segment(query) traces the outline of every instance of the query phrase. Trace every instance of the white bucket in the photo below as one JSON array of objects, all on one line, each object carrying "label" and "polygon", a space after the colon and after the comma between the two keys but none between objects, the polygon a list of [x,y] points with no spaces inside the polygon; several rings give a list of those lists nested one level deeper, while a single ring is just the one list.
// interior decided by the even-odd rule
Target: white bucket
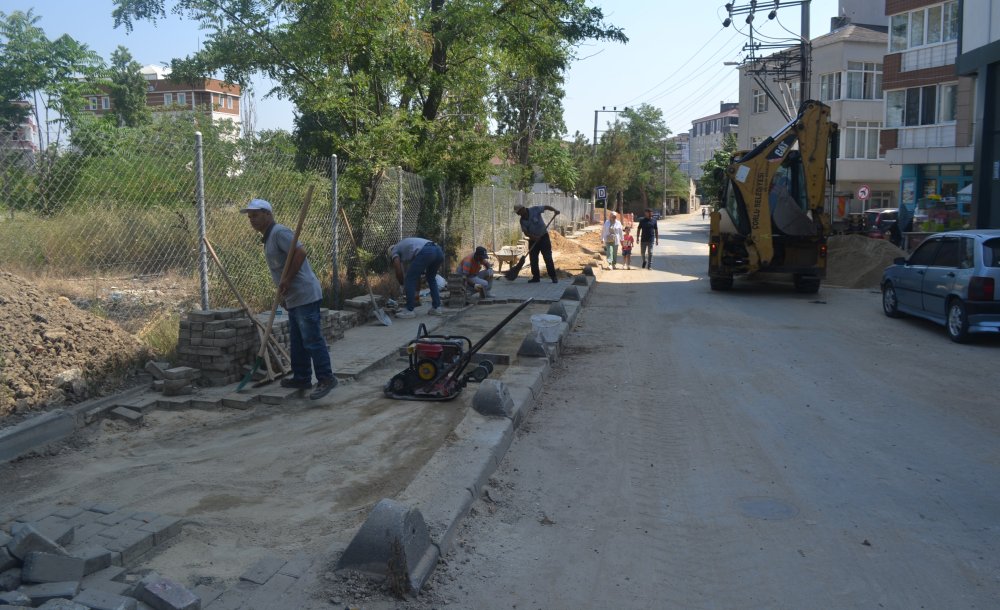
[{"label": "white bucket", "polygon": [[562,320],[560,316],[548,314],[536,314],[531,316],[532,329],[535,334],[536,340],[541,343],[556,343],[559,341],[560,327]]}]

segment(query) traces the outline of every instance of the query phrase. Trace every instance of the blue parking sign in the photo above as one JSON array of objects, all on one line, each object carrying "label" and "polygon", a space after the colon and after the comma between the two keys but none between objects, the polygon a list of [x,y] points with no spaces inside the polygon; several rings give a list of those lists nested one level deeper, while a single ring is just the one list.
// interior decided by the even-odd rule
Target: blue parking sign
[{"label": "blue parking sign", "polygon": [[601,200],[607,200],[607,191],[606,186],[598,186],[596,189],[596,199]]}]

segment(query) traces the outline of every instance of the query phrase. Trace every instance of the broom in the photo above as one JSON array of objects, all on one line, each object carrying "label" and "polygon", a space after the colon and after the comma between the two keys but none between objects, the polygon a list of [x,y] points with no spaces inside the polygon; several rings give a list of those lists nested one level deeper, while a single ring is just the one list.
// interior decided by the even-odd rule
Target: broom
[{"label": "broom", "polygon": [[[242,390],[256,372],[264,363],[264,359],[271,334],[276,313],[281,300],[280,287],[276,293],[264,335],[254,365],[237,386],[236,391]],[[286,258],[282,273],[279,279],[279,287],[288,270],[298,243],[298,239],[313,195],[314,185],[309,185],[304,201]]]},{"label": "broom", "polygon": [[[516,279],[524,265],[527,258],[540,243],[541,239],[540,237],[532,246],[526,254],[521,257],[517,264],[507,270],[504,274],[505,279],[512,281]],[[547,234],[549,225],[553,222],[556,216],[554,214],[545,227],[545,233]]]}]

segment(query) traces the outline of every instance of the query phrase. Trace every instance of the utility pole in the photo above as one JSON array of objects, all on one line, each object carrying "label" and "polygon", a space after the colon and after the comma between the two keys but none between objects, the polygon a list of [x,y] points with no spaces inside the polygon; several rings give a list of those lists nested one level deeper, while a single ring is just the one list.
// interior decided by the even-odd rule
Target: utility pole
[{"label": "utility pole", "polygon": [[615,105],[612,110],[607,110],[606,106],[602,106],[602,109],[593,111],[595,115],[594,122],[594,132],[592,146],[592,154],[596,154],[596,153],[599,113],[621,113],[629,110],[628,106],[619,111]]}]

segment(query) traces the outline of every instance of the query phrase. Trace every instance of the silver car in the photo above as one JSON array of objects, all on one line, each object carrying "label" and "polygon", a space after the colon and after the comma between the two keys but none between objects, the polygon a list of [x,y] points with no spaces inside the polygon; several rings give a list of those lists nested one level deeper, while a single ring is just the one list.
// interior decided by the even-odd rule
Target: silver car
[{"label": "silver car", "polygon": [[972,332],[1000,332],[1000,230],[962,230],[934,234],[929,237],[907,258],[898,258],[882,274],[882,302],[885,315],[895,318],[907,314],[925,318],[945,326],[952,341],[964,342]]}]

